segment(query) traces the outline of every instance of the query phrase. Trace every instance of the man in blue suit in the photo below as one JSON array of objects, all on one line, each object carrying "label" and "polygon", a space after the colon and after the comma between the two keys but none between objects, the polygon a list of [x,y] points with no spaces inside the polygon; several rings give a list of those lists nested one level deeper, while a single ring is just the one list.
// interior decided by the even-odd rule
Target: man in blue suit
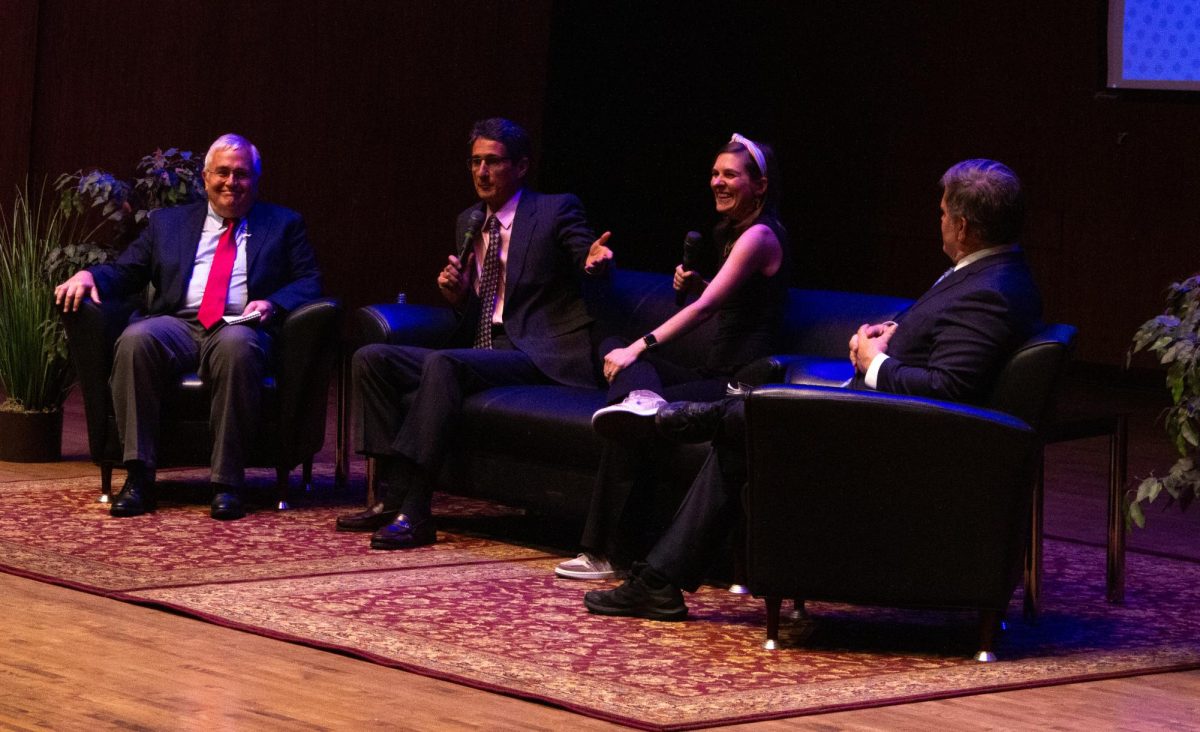
[{"label": "man in blue suit", "polygon": [[[211,458],[212,518],[226,520],[245,516],[239,493],[244,481],[245,450],[260,414],[262,380],[271,357],[273,330],[287,312],[321,295],[320,275],[301,216],[288,209],[256,201],[262,161],[257,148],[243,137],[229,133],[215,140],[206,154],[203,174],[208,201],[154,211],[145,230],[113,263],[94,266],[78,272],[55,289],[56,301],[66,309],[77,309],[82,299],[125,298],[153,285],[155,294],[146,312],[132,320],[116,342],[111,383],[127,478],[109,512],[114,516],[136,516],[154,508],[154,483],[162,393],[171,376],[195,369],[211,387],[210,425],[215,439]],[[231,318],[250,317],[247,323],[229,324]]]},{"label": "man in blue suit", "polygon": [[528,133],[511,121],[495,117],[476,123],[470,135],[470,169],[479,202],[459,214],[455,240],[465,243],[462,257],[451,255],[438,278],[438,288],[459,314],[458,327],[444,350],[379,344],[358,349],[352,360],[357,450],[376,458],[384,498],[364,511],[337,518],[337,529],[345,531],[374,531],[370,545],[377,549],[401,549],[434,543],[436,535],[430,508],[433,482],[456,435],[463,400],[470,394],[498,385],[552,383],[583,387],[597,387],[589,332],[591,321],[580,296],[579,276],[604,273],[613,255],[605,245],[610,233],[596,238],[575,195],[542,195],[524,186],[532,157]]},{"label": "man in blue suit", "polygon": [[[846,386],[974,404],[984,400],[1007,357],[1035,332],[1041,321],[1041,297],[1017,243],[1024,219],[1024,200],[1019,180],[1009,168],[996,161],[977,159],[954,164],[942,177],[941,223],[942,247],[954,266],[893,323],[865,324],[849,339],[849,354],[855,377]],[[746,478],[744,403],[740,398],[711,403],[680,403],[664,406],[656,416],[660,433],[686,442],[714,441],[711,453],[666,533],[643,562],[635,565],[626,583],[612,590],[587,592],[583,602],[592,613],[680,621],[688,614],[680,590],[696,591],[714,551],[719,550],[740,518],[740,494]],[[864,459],[869,459],[869,445],[863,445]]]}]

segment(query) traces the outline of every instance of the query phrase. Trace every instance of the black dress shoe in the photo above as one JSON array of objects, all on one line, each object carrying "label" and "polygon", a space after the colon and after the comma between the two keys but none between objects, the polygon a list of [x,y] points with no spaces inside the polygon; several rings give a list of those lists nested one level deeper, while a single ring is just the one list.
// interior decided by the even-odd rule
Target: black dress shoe
[{"label": "black dress shoe", "polygon": [[213,519],[220,520],[235,520],[245,517],[245,511],[239,496],[235,493],[226,491],[217,492],[212,502],[210,514]]},{"label": "black dress shoe", "polygon": [[667,583],[654,587],[643,576],[646,565],[636,562],[626,582],[612,590],[596,590],[587,592],[584,597],[584,604],[591,613],[612,616],[624,616],[663,621],[678,621],[686,618],[688,611],[679,589]]},{"label": "black dress shoe", "polygon": [[121,490],[110,507],[110,515],[116,517],[128,517],[137,516],[156,509],[156,505],[152,493],[152,483],[140,477],[129,475],[126,480]]},{"label": "black dress shoe", "polygon": [[338,516],[336,520],[336,531],[353,531],[357,532],[374,531],[388,525],[396,519],[399,513],[399,509],[388,508],[384,501],[380,501],[365,510],[355,513]]},{"label": "black dress shoe", "polygon": [[712,441],[718,430],[729,399],[715,402],[674,402],[665,405],[658,410],[655,420],[656,427],[660,435],[675,442],[690,444]]},{"label": "black dress shoe", "polygon": [[372,549],[391,550],[413,548],[433,544],[436,540],[436,530],[433,518],[429,517],[416,521],[410,520],[405,514],[399,514],[392,522],[376,531],[372,536],[370,545]]}]

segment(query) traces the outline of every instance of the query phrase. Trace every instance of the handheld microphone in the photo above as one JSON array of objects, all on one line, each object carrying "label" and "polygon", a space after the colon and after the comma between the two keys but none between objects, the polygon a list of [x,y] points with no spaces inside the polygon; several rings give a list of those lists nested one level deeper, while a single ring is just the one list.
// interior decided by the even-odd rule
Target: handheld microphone
[{"label": "handheld microphone", "polygon": [[[698,264],[699,254],[699,249],[702,239],[701,233],[693,231],[689,231],[685,237],[681,264],[684,271],[694,271]],[[675,292],[675,300],[677,307],[683,307],[687,299],[687,290],[680,290]]]},{"label": "handheld microphone", "polygon": [[479,236],[485,217],[484,212],[477,209],[470,214],[460,247],[457,254],[460,264],[465,266],[465,260],[469,249],[475,238]]}]

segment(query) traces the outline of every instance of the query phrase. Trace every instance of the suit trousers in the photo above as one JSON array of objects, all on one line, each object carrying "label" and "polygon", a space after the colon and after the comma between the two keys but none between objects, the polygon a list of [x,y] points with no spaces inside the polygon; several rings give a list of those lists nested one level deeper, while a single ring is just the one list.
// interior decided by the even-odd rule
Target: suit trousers
[{"label": "suit trousers", "polygon": [[707,459],[691,486],[669,528],[647,556],[646,563],[678,588],[693,592],[698,588],[716,555],[727,543],[729,537],[743,519],[742,492],[747,479],[747,463],[745,441],[744,401],[740,397],[722,402],[724,414]]},{"label": "suit trousers", "polygon": [[113,369],[110,381],[124,461],[141,460],[152,470],[157,463],[162,405],[167,391],[181,374],[195,370],[209,387],[211,399],[209,421],[214,443],[210,460],[212,482],[235,487],[243,486],[247,443],[260,422],[263,380],[270,360],[272,337],[265,331],[244,325],[224,325],[209,333],[193,318],[160,315],[139,320],[129,324],[116,341]]},{"label": "suit trousers", "polygon": [[457,434],[464,400],[472,394],[495,386],[552,383],[523,352],[514,348],[504,335],[496,335],[491,349],[434,349],[406,346],[375,344],[358,349],[352,358],[353,402],[357,451],[371,456],[406,458],[430,478],[438,474]]}]

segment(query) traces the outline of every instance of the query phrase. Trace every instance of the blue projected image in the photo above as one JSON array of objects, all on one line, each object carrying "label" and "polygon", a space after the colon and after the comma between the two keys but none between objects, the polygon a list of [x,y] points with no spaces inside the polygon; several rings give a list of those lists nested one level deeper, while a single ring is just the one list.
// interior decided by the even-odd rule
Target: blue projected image
[{"label": "blue projected image", "polygon": [[1123,56],[1123,71],[1125,79],[1149,79],[1191,81],[1200,80],[1200,0],[1126,0],[1125,5]]}]

